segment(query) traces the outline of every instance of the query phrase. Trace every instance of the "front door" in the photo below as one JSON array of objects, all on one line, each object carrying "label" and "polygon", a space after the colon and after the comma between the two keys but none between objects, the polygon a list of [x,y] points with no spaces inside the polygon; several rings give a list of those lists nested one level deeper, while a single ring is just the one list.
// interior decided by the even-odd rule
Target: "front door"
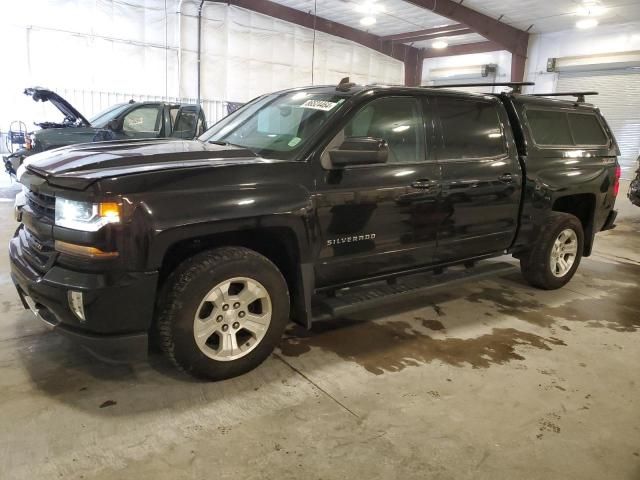
[{"label": "front door", "polygon": [[340,145],[346,137],[372,137],[387,140],[389,147],[388,163],[346,167],[341,169],[328,169],[325,157],[317,175],[316,203],[321,242],[318,261],[316,265],[316,285],[321,287],[432,263],[435,252],[438,217],[437,205],[439,170],[426,143],[427,133],[421,99],[409,96],[377,98],[362,106],[351,118],[327,149]]},{"label": "front door", "polygon": [[522,175],[506,112],[497,99],[484,97],[471,98],[452,94],[438,96],[437,101],[439,142],[436,151],[442,174],[441,208],[445,217],[438,233],[438,262],[447,262],[499,251],[509,247],[515,237],[518,221]]},{"label": "front door", "polygon": [[122,127],[119,137],[124,139],[153,138],[158,138],[163,133],[164,111],[162,104],[143,104],[128,111],[124,116],[122,120]]}]

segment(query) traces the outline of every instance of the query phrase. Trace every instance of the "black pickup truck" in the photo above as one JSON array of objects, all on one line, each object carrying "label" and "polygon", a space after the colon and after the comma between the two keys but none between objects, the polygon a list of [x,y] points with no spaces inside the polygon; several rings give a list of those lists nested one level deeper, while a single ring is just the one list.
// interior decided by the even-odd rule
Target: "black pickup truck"
[{"label": "black pickup truck", "polygon": [[475,94],[446,89],[364,86],[342,82],[337,86],[298,88],[259,97],[210,128],[196,141],[115,141],[62,148],[32,156],[18,174],[28,200],[20,212],[22,222],[10,243],[11,274],[23,303],[53,328],[75,339],[100,356],[125,360],[146,355],[151,337],[177,366],[196,375],[218,380],[244,373],[261,363],[276,346],[289,319],[308,327],[316,319],[334,317],[440,286],[475,279],[504,268],[504,263],[477,261],[509,254],[519,259],[524,277],[535,287],[555,290],[571,280],[582,258],[591,254],[595,233],[613,227],[620,174],[616,141],[597,108],[580,100],[559,100],[515,93]]}]

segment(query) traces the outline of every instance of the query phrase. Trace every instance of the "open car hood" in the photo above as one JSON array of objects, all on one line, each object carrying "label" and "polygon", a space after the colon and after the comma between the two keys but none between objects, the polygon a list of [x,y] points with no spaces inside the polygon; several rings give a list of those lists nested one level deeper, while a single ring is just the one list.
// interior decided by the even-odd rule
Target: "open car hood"
[{"label": "open car hood", "polygon": [[50,90],[40,87],[33,87],[24,89],[24,95],[31,96],[34,101],[40,101],[44,102],[49,101],[57,108],[58,108],[69,122],[82,126],[90,127],[91,125],[89,121],[76,109],[67,101],[56,93]]}]

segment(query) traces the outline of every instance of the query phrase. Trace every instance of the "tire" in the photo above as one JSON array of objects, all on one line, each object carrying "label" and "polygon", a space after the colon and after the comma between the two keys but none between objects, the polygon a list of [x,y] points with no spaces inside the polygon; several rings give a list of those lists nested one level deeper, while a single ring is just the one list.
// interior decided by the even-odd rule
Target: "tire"
[{"label": "tire", "polygon": [[[577,269],[581,260],[584,244],[584,234],[581,222],[578,218],[571,214],[556,212],[552,212],[547,221],[540,231],[539,237],[535,240],[532,249],[520,258],[521,271],[527,282],[536,287],[542,289],[551,290],[560,288],[570,281]],[[568,265],[570,257],[569,253],[558,253],[573,251],[574,249],[568,247],[575,242],[575,254],[568,268],[559,268],[559,264],[554,260],[560,256]],[[564,246],[561,250],[554,250],[557,241]],[[569,235],[569,237],[560,237],[561,235]],[[563,243],[562,238],[568,239]]]},{"label": "tire", "polygon": [[[286,281],[276,266],[265,257],[249,249],[240,247],[223,247],[200,253],[184,261],[168,278],[161,292],[157,330],[161,348],[168,358],[180,369],[195,376],[212,380],[221,380],[237,376],[252,370],[264,361],[276,347],[289,320],[289,295]],[[235,349],[232,338],[236,339]],[[196,342],[196,333],[200,341]]]}]

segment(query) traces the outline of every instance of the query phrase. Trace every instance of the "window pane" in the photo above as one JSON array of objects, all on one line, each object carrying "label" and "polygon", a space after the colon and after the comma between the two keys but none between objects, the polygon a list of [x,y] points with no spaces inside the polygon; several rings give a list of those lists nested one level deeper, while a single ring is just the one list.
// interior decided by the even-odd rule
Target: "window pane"
[{"label": "window pane", "polygon": [[173,131],[170,137],[185,139],[193,139],[196,133],[196,125],[198,118],[198,112],[193,110],[185,110],[183,109],[178,117]]},{"label": "window pane", "polygon": [[570,131],[566,113],[561,111],[527,110],[526,114],[533,139],[538,145],[573,145],[573,141]]},{"label": "window pane", "polygon": [[439,98],[438,102],[444,142],[444,153],[443,158],[478,158],[495,156],[505,153],[505,142],[497,109],[493,103],[472,100],[452,98]]},{"label": "window pane", "polygon": [[324,127],[330,117],[341,108],[346,99],[340,94],[332,94],[297,92],[285,92],[262,97],[241,108],[213,126],[200,140],[205,141],[222,141],[246,147],[258,155],[268,158],[287,159],[291,158]]},{"label": "window pane", "polygon": [[136,132],[152,132],[157,133],[160,129],[160,123],[159,121],[160,107],[150,107],[140,107],[127,114],[124,119],[123,128],[125,131]]},{"label": "window pane", "polygon": [[576,145],[604,145],[608,144],[608,139],[600,123],[595,115],[590,114],[569,113],[569,121]]},{"label": "window pane", "polygon": [[417,100],[413,98],[399,97],[376,99],[363,107],[346,126],[344,130],[345,137],[372,137],[387,140],[389,147],[389,163],[412,163],[425,161],[425,138],[422,117]]}]

